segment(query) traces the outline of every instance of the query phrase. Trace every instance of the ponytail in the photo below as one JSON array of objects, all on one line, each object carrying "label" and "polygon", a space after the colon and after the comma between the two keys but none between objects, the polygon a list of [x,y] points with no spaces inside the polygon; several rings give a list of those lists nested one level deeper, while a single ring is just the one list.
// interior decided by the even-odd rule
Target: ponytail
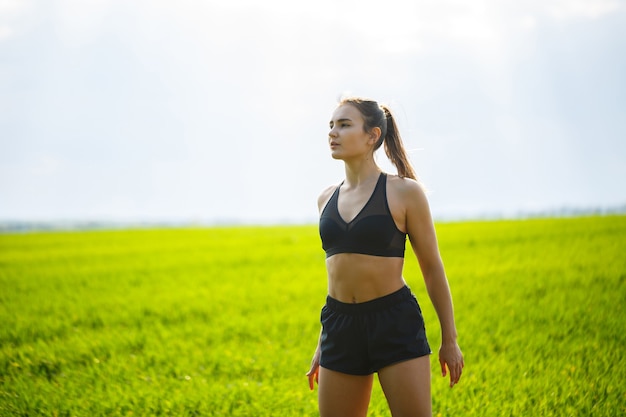
[{"label": "ponytail", "polygon": [[384,138],[384,147],[386,155],[396,168],[400,177],[406,177],[417,180],[417,177],[413,168],[409,161],[395,120],[388,107],[381,105],[381,109],[384,111],[386,122],[386,134]]},{"label": "ponytail", "polygon": [[338,105],[350,104],[359,110],[364,119],[364,129],[369,132],[376,126],[381,130],[381,136],[374,146],[374,150],[378,150],[383,143],[386,155],[396,168],[400,177],[407,177],[416,180],[418,179],[413,168],[410,163],[401,138],[395,119],[387,106],[379,105],[376,101],[359,98],[343,98]]}]

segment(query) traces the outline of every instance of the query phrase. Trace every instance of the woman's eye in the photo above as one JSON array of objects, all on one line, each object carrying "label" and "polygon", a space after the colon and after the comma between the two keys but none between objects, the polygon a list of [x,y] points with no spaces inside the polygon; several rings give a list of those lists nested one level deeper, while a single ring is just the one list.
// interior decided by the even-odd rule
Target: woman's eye
[{"label": "woman's eye", "polygon": [[350,125],[346,123],[344,123],[340,125],[342,126],[340,127],[349,127]]}]

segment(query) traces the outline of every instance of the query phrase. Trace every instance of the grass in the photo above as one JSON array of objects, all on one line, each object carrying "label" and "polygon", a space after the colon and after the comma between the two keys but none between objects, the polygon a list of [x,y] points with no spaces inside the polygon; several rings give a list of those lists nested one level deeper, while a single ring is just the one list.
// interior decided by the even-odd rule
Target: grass
[{"label": "grass", "polygon": [[[0,415],[113,416],[145,415],[316,416],[316,393],[309,392],[305,375],[319,334],[319,312],[326,293],[324,258],[315,226],[288,226],[12,234],[0,236]],[[626,360],[623,353],[626,342],[626,217],[620,216],[514,221],[447,223],[437,225],[441,251],[454,296],[459,340],[467,362],[461,384],[451,390],[439,375],[437,359],[432,355],[434,415],[511,416],[612,416],[626,414]],[[438,348],[438,323],[422,283],[417,264],[409,248],[404,276],[422,304],[432,348]],[[369,415],[389,416],[380,387],[375,386]]]}]

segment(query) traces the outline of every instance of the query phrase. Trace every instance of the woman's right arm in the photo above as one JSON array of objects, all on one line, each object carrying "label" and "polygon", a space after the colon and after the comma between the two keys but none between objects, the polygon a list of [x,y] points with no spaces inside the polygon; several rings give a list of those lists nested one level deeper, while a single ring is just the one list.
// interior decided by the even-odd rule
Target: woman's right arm
[{"label": "woman's right arm", "polygon": [[[314,383],[318,382],[319,370],[319,365],[321,350],[320,352],[321,344],[321,337],[322,333],[320,332],[318,342],[311,364],[310,370],[306,374],[309,380],[309,386],[312,391],[314,388]],[[335,189],[337,185],[333,185],[326,188],[319,196],[317,200],[318,208],[320,215]]]},{"label": "woman's right arm", "polygon": [[310,390],[314,390],[314,382],[318,382],[319,372],[319,364],[321,351],[320,343],[321,345],[321,330],[320,335],[318,339],[318,343],[311,364],[311,368],[306,374],[308,378]]}]

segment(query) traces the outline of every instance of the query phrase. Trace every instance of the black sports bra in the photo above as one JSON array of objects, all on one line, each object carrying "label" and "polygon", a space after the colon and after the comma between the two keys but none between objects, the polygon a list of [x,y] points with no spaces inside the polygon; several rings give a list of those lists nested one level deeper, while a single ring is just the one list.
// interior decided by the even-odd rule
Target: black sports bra
[{"label": "black sports bra", "polygon": [[386,173],[381,173],[371,197],[363,208],[354,219],[347,223],[341,218],[338,209],[338,198],[341,185],[337,187],[320,215],[319,230],[323,248],[327,258],[338,253],[355,253],[387,257],[404,257],[406,237],[406,233],[401,232],[397,227],[390,212],[386,195]]}]

